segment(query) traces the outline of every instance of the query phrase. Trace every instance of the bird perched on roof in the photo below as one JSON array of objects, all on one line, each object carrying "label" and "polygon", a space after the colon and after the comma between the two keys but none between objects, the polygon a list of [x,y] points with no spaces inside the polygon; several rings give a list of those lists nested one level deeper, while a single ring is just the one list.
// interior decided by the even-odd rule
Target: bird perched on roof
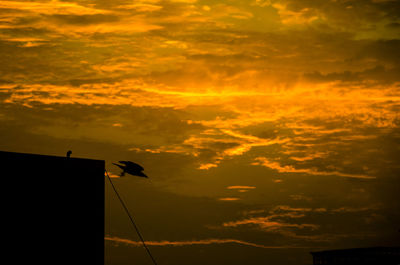
[{"label": "bird perched on roof", "polygon": [[125,173],[131,174],[132,175],[147,178],[149,177],[142,172],[144,169],[143,167],[133,162],[129,161],[120,161],[118,162],[124,165],[122,165],[114,163],[113,164],[117,166],[123,170],[120,175],[121,177],[125,175]]},{"label": "bird perched on roof", "polygon": [[71,152],[73,151],[69,150],[66,155],[68,159],[69,157],[70,159],[70,155],[73,153]]}]

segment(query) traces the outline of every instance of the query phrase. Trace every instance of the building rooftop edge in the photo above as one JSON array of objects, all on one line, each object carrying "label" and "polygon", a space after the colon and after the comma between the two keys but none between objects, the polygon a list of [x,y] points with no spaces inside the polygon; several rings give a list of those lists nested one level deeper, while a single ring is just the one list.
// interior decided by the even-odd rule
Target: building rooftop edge
[{"label": "building rooftop edge", "polygon": [[[31,153],[26,153],[10,151],[6,151],[0,150],[0,153],[6,153],[16,155],[36,156],[39,157],[56,158],[57,158],[63,159],[67,157],[65,156],[50,155]],[[92,161],[101,162],[105,163],[105,160],[93,159],[89,158],[71,157],[69,158],[72,160],[83,160]]]},{"label": "building rooftop edge", "polygon": [[381,246],[377,246],[375,247],[356,248],[343,249],[339,249],[329,250],[319,251],[311,252],[309,253],[313,255],[316,254],[324,254],[337,253],[342,252],[340,253],[349,252],[361,252],[377,250],[395,250],[400,252],[400,246],[398,247],[389,247]]}]

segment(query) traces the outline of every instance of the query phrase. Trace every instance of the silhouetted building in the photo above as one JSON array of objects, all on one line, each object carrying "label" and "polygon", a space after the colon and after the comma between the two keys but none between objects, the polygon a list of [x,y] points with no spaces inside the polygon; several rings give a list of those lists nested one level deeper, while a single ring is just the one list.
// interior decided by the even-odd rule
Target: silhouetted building
[{"label": "silhouetted building", "polygon": [[400,265],[400,247],[373,247],[371,248],[355,248],[351,249],[331,250],[316,252],[311,252],[313,259],[313,265],[319,265],[323,264],[326,265]]},{"label": "silhouetted building", "polygon": [[3,259],[8,260],[16,264],[93,264],[104,265],[104,183],[105,161],[97,160],[17,153],[0,151],[0,173],[2,177],[2,206],[1,210],[2,222],[2,246]]}]

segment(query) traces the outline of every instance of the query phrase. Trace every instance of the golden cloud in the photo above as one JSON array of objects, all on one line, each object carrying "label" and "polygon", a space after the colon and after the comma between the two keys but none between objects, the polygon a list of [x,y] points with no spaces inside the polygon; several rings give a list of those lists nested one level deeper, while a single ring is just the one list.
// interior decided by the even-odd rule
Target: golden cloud
[{"label": "golden cloud", "polygon": [[297,169],[290,165],[281,166],[281,164],[277,162],[269,161],[267,158],[263,157],[257,157],[255,160],[257,161],[252,164],[255,165],[259,165],[276,170],[281,173],[303,173],[313,175],[329,176],[334,175],[350,178],[367,179],[374,179],[377,177],[372,176],[357,174],[351,174],[335,171],[328,172],[320,171],[310,168],[312,169],[306,168],[308,169]]},{"label": "golden cloud", "polygon": [[[200,245],[221,244],[236,244],[243,245],[260,248],[271,249],[302,248],[306,247],[290,246],[268,246],[235,239],[205,239],[203,240],[179,241],[145,241],[146,245],[153,246],[169,246],[174,247],[187,246]],[[122,243],[133,246],[137,247],[142,246],[142,242],[138,241],[133,241],[129,239],[125,239],[117,237],[105,237],[105,240],[114,242],[118,243]]]}]

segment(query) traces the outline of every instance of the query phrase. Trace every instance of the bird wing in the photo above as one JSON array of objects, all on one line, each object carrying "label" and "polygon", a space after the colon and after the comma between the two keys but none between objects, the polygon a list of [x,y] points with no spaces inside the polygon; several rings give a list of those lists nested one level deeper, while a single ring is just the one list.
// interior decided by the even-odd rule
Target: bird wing
[{"label": "bird wing", "polygon": [[125,166],[114,163],[111,164],[113,164],[124,170],[125,170]]},{"label": "bird wing", "polygon": [[118,161],[121,163],[126,165],[126,166],[139,171],[143,171],[144,169],[143,167],[133,162],[129,161]]},{"label": "bird wing", "polygon": [[146,175],[141,171],[132,171],[128,170],[125,172],[131,175],[136,176],[147,178],[149,177]]}]

